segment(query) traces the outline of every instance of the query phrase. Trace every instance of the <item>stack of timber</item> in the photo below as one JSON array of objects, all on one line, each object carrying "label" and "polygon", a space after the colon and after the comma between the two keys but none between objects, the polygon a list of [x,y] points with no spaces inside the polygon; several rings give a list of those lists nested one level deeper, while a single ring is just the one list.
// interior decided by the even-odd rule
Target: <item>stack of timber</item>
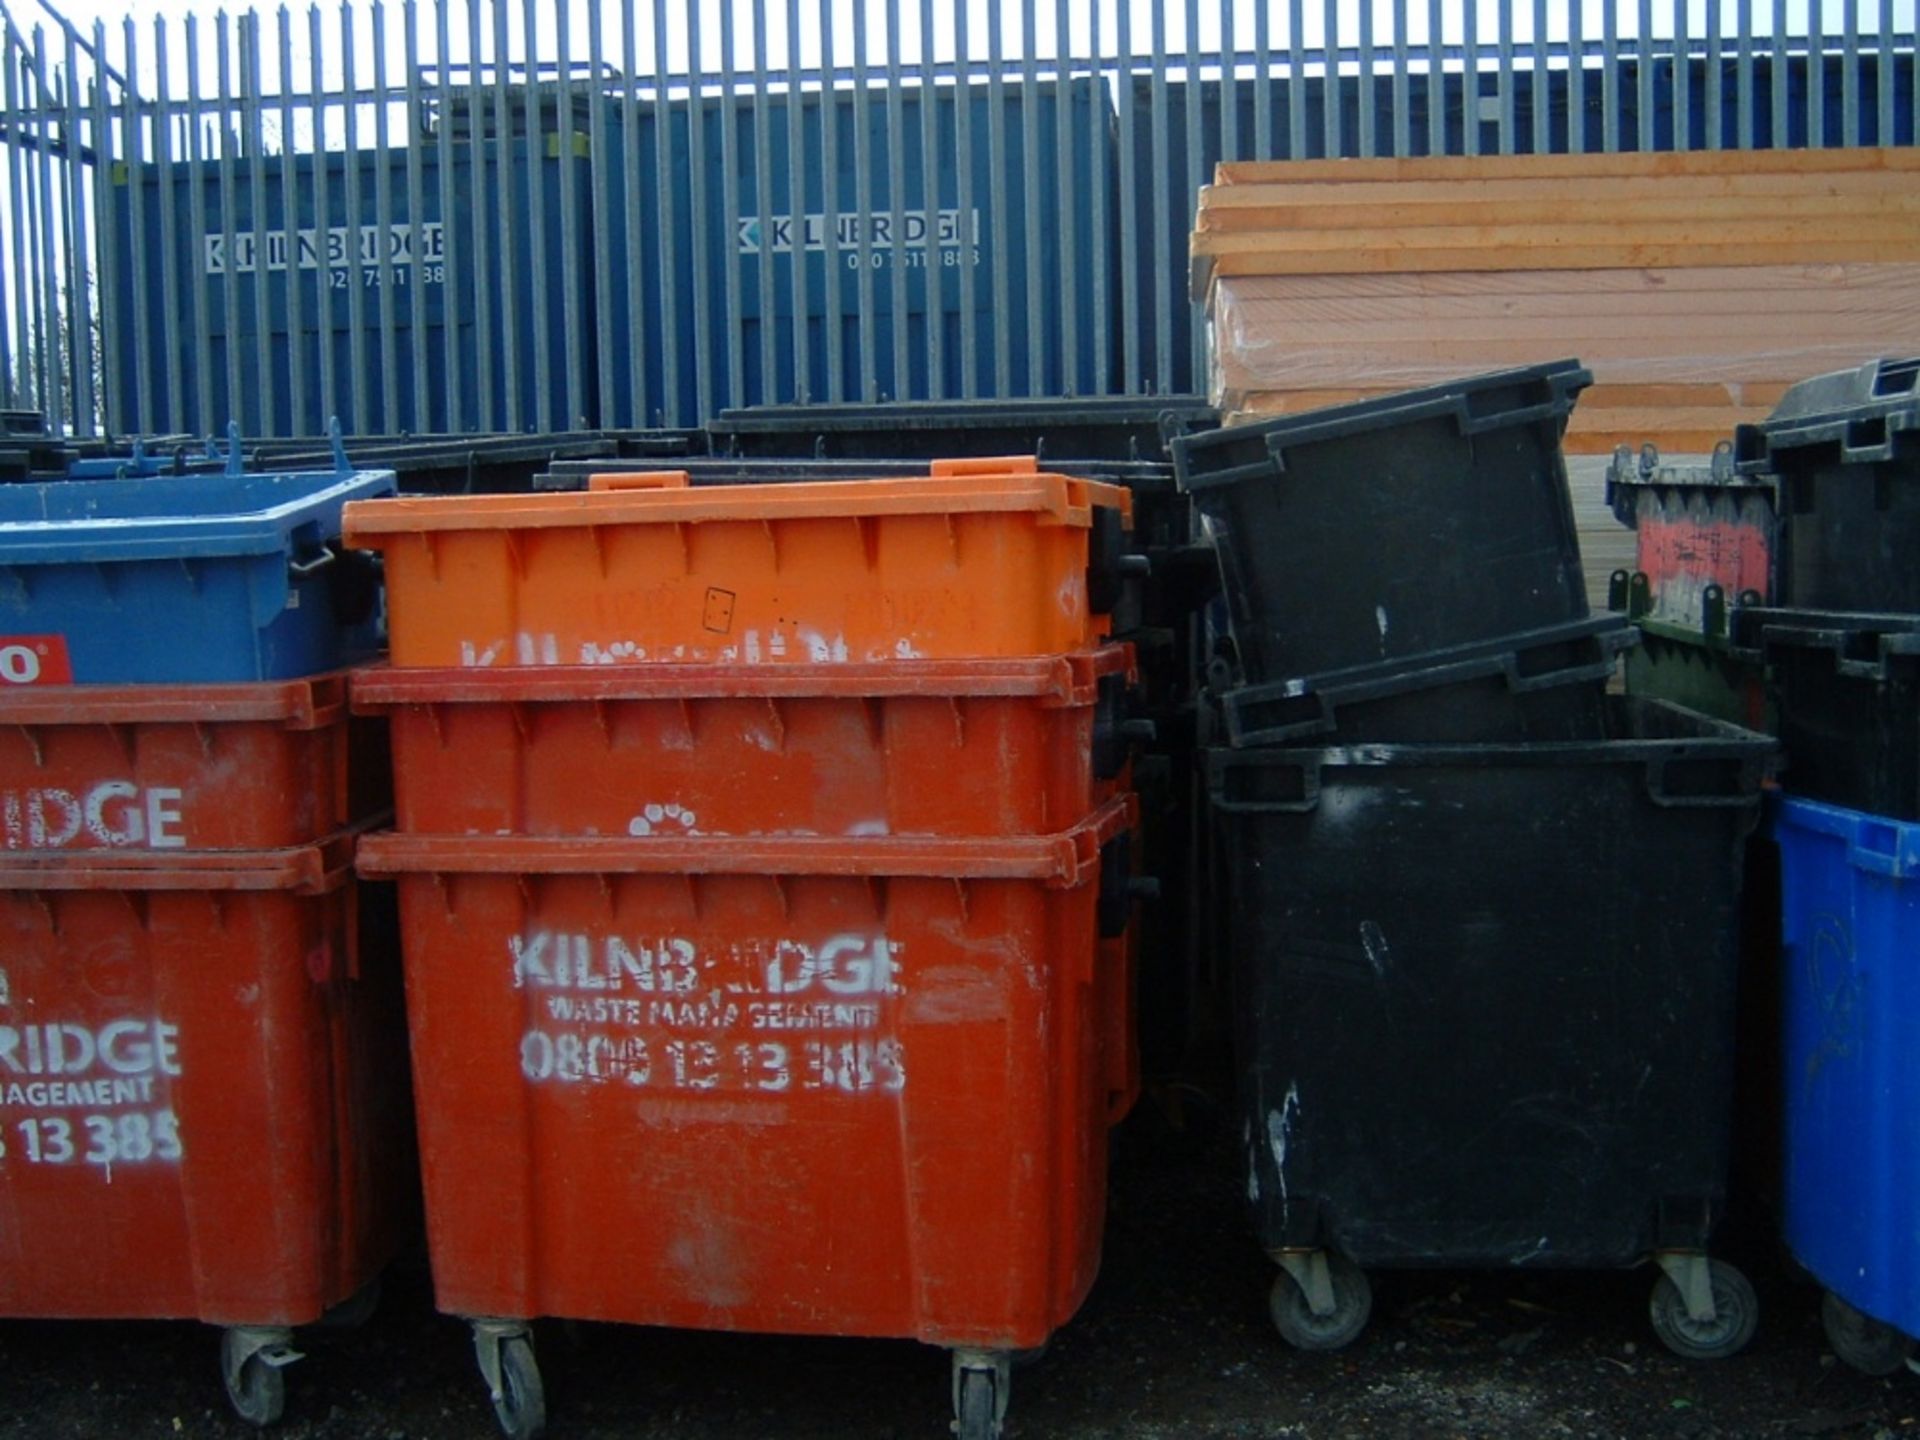
[{"label": "stack of timber", "polygon": [[1763,419],[1787,387],[1800,379],[1911,349],[1920,327],[1920,150],[1850,149],[1227,163],[1203,192],[1192,246],[1194,295],[1206,301],[1213,334],[1211,397],[1232,419],[1296,412],[1504,367],[1577,354],[1597,376],[1573,415],[1566,450],[1595,456],[1651,441],[1667,454],[1708,452],[1740,422]]}]

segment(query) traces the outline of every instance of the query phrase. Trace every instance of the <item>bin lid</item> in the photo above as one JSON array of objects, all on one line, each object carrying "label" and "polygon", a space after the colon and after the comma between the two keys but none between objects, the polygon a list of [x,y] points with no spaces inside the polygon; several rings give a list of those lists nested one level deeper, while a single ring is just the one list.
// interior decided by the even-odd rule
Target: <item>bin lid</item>
[{"label": "bin lid", "polygon": [[1168,395],[1005,398],[952,401],[769,405],[722,410],[708,427],[723,450],[872,457],[975,453],[980,447],[1016,444],[1041,450],[1055,462],[1069,457],[1125,459],[1164,458],[1168,443],[1179,435],[1216,428],[1220,412],[1201,395]]},{"label": "bin lid", "polygon": [[[1232,772],[1285,767],[1500,768],[1563,768],[1706,759],[1771,760],[1780,748],[1777,739],[1665,701],[1640,696],[1608,695],[1606,735],[1588,740],[1453,742],[1372,742],[1351,744],[1304,741],[1294,745],[1238,749],[1214,746],[1204,752],[1211,786],[1218,791],[1222,777]],[[1756,770],[1751,789],[1757,795],[1761,776]]]},{"label": "bin lid", "polygon": [[1920,428],[1920,357],[1879,358],[1852,369],[1832,372],[1804,380],[1789,389],[1767,419],[1754,426],[1741,426],[1736,437],[1737,460],[1744,469],[1762,468],[1786,452],[1837,444],[1845,461],[1870,462],[1891,458],[1895,434]]},{"label": "bin lid", "polygon": [[343,719],[348,709],[348,671],[286,680],[174,684],[154,683],[11,686],[0,689],[0,724],[19,727],[271,723],[294,731],[324,728]]},{"label": "bin lid", "polygon": [[347,502],[392,493],[396,487],[393,471],[328,471],[198,475],[58,481],[0,487],[0,565],[65,564],[269,554],[292,549],[297,532],[308,532],[312,544],[338,536]]},{"label": "bin lid", "polygon": [[1546,421],[1566,422],[1580,391],[1592,384],[1593,374],[1573,358],[1475,375],[1430,386],[1181,437],[1172,443],[1178,481],[1187,490],[1236,483],[1264,470],[1284,468],[1286,452],[1302,447],[1438,419],[1453,419],[1464,436]]},{"label": "bin lid", "polygon": [[313,896],[337,890],[351,878],[356,845],[361,842],[361,829],[342,831],[316,844],[282,849],[242,851],[195,851],[139,849],[56,852],[12,852],[0,854],[0,892],[42,892],[84,890],[117,891],[282,892]]},{"label": "bin lid", "polygon": [[1664,463],[1657,447],[1649,442],[1636,449],[1627,445],[1617,446],[1605,477],[1605,500],[1618,522],[1629,528],[1637,528],[1639,518],[1634,492],[1652,489],[1674,489],[1721,493],[1737,490],[1770,496],[1774,493],[1773,476],[1742,471],[1735,463],[1734,445],[1730,438],[1717,443],[1707,465]]},{"label": "bin lid", "polygon": [[378,547],[383,536],[437,532],[580,528],[620,525],[841,518],[856,519],[912,514],[1031,513],[1057,525],[1089,528],[1096,509],[1114,509],[1130,520],[1131,496],[1124,488],[1042,471],[1031,457],[936,462],[926,476],[881,480],[842,480],[694,487],[683,471],[595,477],[588,492],[395,499],[349,505],[345,518],[347,543]]},{"label": "bin lid", "polygon": [[1820,650],[1830,652],[1842,673],[1883,678],[1890,662],[1911,667],[1913,657],[1920,654],[1920,615],[1825,611],[1794,607],[1738,606],[1730,613],[1729,632],[1733,644],[1760,657],[1779,650]]},{"label": "bin lid", "polygon": [[1767,829],[1778,840],[1783,830],[1796,830],[1832,838],[1846,846],[1848,861],[1854,868],[1902,880],[1920,876],[1920,822],[1901,821],[1774,791],[1767,798]]},{"label": "bin lid", "polygon": [[[357,669],[352,676],[352,705],[360,713],[378,713],[399,705],[523,704],[672,699],[915,698],[1021,697],[1061,706],[1092,703],[1108,676],[1136,682],[1134,646],[1121,642],[1090,651],[1052,656],[742,666],[737,664],[671,662],[624,666],[398,667],[376,664]],[[7,719],[6,694],[0,691],[0,721]]]},{"label": "bin lid", "polygon": [[1069,830],[1046,835],[1005,837],[599,837],[455,836],[385,832],[369,834],[360,843],[355,863],[363,878],[391,878],[408,874],[487,874],[520,877],[535,875],[726,874],[1010,880],[1030,880],[1061,889],[1093,881],[1099,871],[1102,846],[1138,825],[1138,797],[1120,794]]}]

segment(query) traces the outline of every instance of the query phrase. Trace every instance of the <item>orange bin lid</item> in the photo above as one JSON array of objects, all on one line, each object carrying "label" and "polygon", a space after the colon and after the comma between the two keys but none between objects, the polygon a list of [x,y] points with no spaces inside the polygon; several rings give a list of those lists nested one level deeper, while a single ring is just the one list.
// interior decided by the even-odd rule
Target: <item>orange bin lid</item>
[{"label": "orange bin lid", "polygon": [[1094,509],[1116,509],[1130,527],[1132,494],[1122,487],[1041,471],[1034,456],[934,461],[926,477],[693,487],[682,470],[594,476],[587,491],[554,494],[390,499],[349,503],[344,514],[344,538],[349,544],[378,549],[384,536],[430,532],[874,517],[922,514],[1032,513],[1055,525],[1090,528]]},{"label": "orange bin lid", "polygon": [[304,895],[324,894],[339,888],[352,874],[356,848],[368,826],[340,832],[320,844],[271,850],[181,851],[132,849],[113,851],[14,853],[0,855],[0,891],[70,891],[74,890],[238,892],[281,891]]},{"label": "orange bin lid", "polygon": [[233,683],[90,685],[17,687],[0,692],[0,724],[15,726],[126,725],[181,723],[279,723],[290,731],[315,730],[341,721],[347,714],[348,671],[339,671],[295,680]]},{"label": "orange bin lid", "polygon": [[601,875],[612,874],[723,874],[1031,880],[1059,889],[1089,883],[1099,872],[1101,846],[1138,824],[1138,800],[1131,793],[1116,796],[1072,829],[1048,835],[1003,837],[652,837],[477,837],[372,833],[360,841],[355,865],[362,878],[383,879],[409,874]]},{"label": "orange bin lid", "polygon": [[1027,697],[1060,706],[1093,704],[1102,678],[1120,677],[1128,684],[1138,683],[1134,646],[1121,642],[1088,652],[1052,656],[785,665],[780,667],[671,663],[643,666],[575,666],[490,668],[365,666],[352,675],[352,706],[357,714],[382,714],[397,706],[425,705],[558,703],[658,699],[974,698]]}]

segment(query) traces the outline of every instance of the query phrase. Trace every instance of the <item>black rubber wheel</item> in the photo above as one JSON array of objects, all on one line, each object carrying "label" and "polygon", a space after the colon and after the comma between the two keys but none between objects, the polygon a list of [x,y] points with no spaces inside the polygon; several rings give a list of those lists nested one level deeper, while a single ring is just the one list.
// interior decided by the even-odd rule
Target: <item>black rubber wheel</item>
[{"label": "black rubber wheel", "polygon": [[267,1362],[259,1353],[248,1356],[241,1366],[237,1379],[226,1378],[225,1386],[230,1403],[240,1418],[257,1427],[271,1426],[282,1418],[285,1405],[285,1381],[282,1369]]},{"label": "black rubber wheel", "polygon": [[1835,1294],[1828,1292],[1823,1300],[1822,1321],[1828,1343],[1839,1358],[1852,1368],[1870,1376],[1882,1377],[1896,1373],[1904,1367],[1915,1348],[1915,1342],[1894,1327],[1861,1312]]},{"label": "black rubber wheel", "polygon": [[1270,1315],[1283,1340],[1298,1349],[1316,1352],[1337,1351],[1352,1343],[1363,1332],[1371,1313],[1371,1288],[1363,1271],[1343,1256],[1328,1254],[1327,1260],[1334,1304],[1333,1313],[1323,1316],[1314,1314],[1300,1285],[1284,1270],[1276,1278],[1270,1294]]},{"label": "black rubber wheel", "polygon": [[331,1331],[348,1331],[360,1329],[369,1322],[378,1309],[382,1296],[382,1279],[377,1276],[356,1292],[322,1314],[316,1323],[318,1328]]},{"label": "black rubber wheel", "polygon": [[530,1337],[523,1335],[512,1335],[500,1341],[501,1396],[493,1405],[498,1426],[507,1440],[538,1440],[545,1432],[546,1416],[543,1384]]},{"label": "black rubber wheel", "polygon": [[1758,1300],[1750,1283],[1740,1271],[1722,1260],[1709,1260],[1711,1289],[1717,1315],[1711,1322],[1697,1322],[1690,1317],[1678,1286],[1664,1272],[1656,1284],[1649,1303],[1650,1320],[1657,1336],[1668,1349],[1682,1358],[1705,1361],[1725,1359],[1743,1350],[1753,1337],[1758,1325]]},{"label": "black rubber wheel", "polygon": [[995,1377],[991,1371],[969,1370],[962,1373],[957,1416],[953,1428],[958,1440],[1000,1440],[1001,1428],[996,1417],[997,1401]]}]

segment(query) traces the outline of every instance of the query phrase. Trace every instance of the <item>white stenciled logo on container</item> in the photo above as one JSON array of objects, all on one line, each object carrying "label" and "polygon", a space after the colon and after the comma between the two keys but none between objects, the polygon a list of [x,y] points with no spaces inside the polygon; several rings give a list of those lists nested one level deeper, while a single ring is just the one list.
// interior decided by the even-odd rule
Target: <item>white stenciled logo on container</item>
[{"label": "white stenciled logo on container", "polygon": [[795,941],[780,941],[766,964],[766,990],[773,995],[790,995],[816,988],[837,996],[893,995],[898,993],[896,949],[886,938],[842,934],[814,947]]},{"label": "white stenciled logo on container", "polygon": [[183,790],[172,787],[141,787],[130,781],[116,779],[99,782],[80,792],[52,786],[0,793],[0,824],[8,849],[57,849],[71,846],[85,834],[97,844],[109,847],[181,848],[187,843],[181,831]]},{"label": "white stenciled logo on container", "polygon": [[536,930],[509,940],[514,989],[552,989],[584,992],[635,991],[647,994],[686,994],[698,985],[697,947],[682,937],[633,938]]},{"label": "white stenciled logo on container", "polygon": [[16,685],[31,685],[38,681],[42,672],[41,654],[33,647],[17,643],[0,646],[0,682]]},{"label": "white stenciled logo on container", "polygon": [[787,1092],[897,1093],[905,1087],[905,1047],[891,1031],[893,1001],[903,993],[899,945],[882,935],[846,933],[815,942],[760,936],[705,950],[686,936],[624,937],[536,930],[509,940],[514,990],[540,992],[539,1012],[521,1038],[518,1059],[524,1079],[534,1083],[612,1084],[663,1091],[779,1094]]},{"label": "white stenciled logo on container", "polygon": [[176,1076],[181,1073],[178,1052],[179,1027],[156,1019],[121,1018],[96,1026],[57,1022],[22,1026],[0,1025],[0,1074],[42,1076],[79,1076],[95,1071],[127,1077]]},{"label": "white stenciled logo on container", "polygon": [[[58,1022],[0,1026],[0,1106],[33,1112],[10,1127],[19,1144],[18,1157],[33,1165],[90,1164],[110,1174],[114,1164],[177,1163],[184,1153],[175,1111],[165,1107],[165,1082],[181,1074],[178,1025],[143,1017],[124,1017],[97,1024]],[[0,1144],[0,1159],[9,1152]]]},{"label": "white stenciled logo on container", "polygon": [[699,836],[697,813],[676,803],[649,803],[628,821],[628,834],[633,837],[666,836]]}]

